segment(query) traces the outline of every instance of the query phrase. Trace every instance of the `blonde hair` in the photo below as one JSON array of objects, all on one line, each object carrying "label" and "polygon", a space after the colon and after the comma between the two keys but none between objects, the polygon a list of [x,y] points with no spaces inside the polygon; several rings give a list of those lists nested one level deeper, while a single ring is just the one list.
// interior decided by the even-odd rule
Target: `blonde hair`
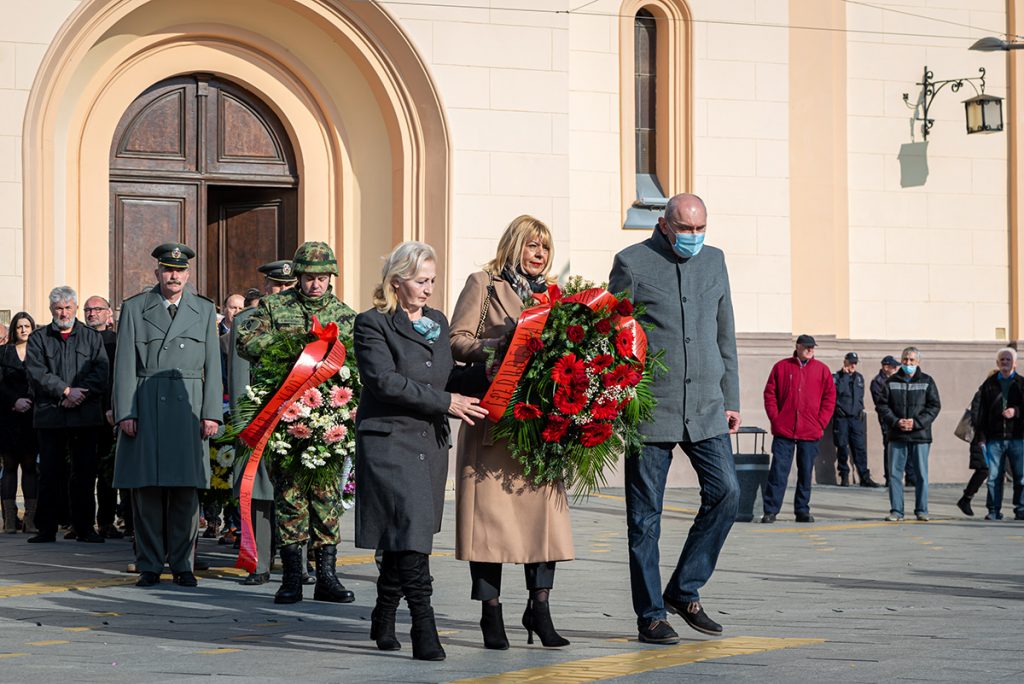
[{"label": "blonde hair", "polygon": [[551,268],[554,256],[553,240],[549,228],[541,221],[529,215],[524,214],[517,217],[508,225],[499,240],[496,257],[485,266],[485,271],[498,276],[504,268],[509,267],[513,269],[520,267],[524,247],[530,240],[540,239],[548,251],[548,260],[541,275],[547,276]]},{"label": "blonde hair", "polygon": [[436,262],[436,253],[430,245],[416,241],[407,241],[396,246],[384,260],[381,283],[376,286],[373,295],[373,303],[375,308],[382,313],[392,313],[398,308],[398,298],[396,290],[393,286],[396,282],[413,278],[427,260]]}]

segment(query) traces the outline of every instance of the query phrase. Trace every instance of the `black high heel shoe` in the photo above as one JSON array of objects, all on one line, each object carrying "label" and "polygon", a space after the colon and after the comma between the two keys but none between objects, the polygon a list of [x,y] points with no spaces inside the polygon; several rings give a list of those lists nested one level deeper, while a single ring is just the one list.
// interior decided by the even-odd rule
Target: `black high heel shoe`
[{"label": "black high heel shoe", "polygon": [[485,602],[482,606],[482,614],[480,625],[483,634],[484,644],[487,649],[504,650],[509,649],[509,642],[505,630],[501,603],[492,605]]},{"label": "black high heel shoe", "polygon": [[529,599],[522,621],[523,626],[528,632],[528,644],[533,644],[533,633],[536,632],[544,647],[561,647],[569,645],[570,641],[560,636],[555,629],[552,622],[548,601],[540,601],[533,599]]}]

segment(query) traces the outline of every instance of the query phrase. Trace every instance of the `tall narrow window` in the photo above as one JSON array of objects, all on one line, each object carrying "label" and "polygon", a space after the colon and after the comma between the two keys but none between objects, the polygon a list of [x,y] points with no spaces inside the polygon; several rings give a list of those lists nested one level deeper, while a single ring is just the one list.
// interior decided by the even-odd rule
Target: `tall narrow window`
[{"label": "tall narrow window", "polygon": [[[648,182],[652,181],[657,185],[657,123],[656,119],[657,105],[657,28],[654,16],[647,9],[642,9],[636,13],[634,25],[635,101],[636,173],[638,177],[638,191],[640,190],[640,176],[645,176]],[[643,192],[638,192],[638,200],[643,197]]]},{"label": "tall narrow window", "polygon": [[690,11],[685,0],[623,0],[620,12],[620,88],[622,195],[624,228],[648,229],[656,224],[667,203],[667,195],[691,189],[691,155],[692,127]]}]

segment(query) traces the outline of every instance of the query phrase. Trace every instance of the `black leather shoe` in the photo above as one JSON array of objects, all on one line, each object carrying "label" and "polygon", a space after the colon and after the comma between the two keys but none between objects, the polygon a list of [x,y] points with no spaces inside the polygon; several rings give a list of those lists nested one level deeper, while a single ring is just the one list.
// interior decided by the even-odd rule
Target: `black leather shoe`
[{"label": "black leather shoe", "polygon": [[1024,514],[1020,513],[1015,513],[1014,520],[1016,521],[1020,521],[1024,520]]},{"label": "black leather shoe", "polygon": [[879,488],[883,487],[883,485],[875,481],[869,476],[864,476],[861,480],[860,486],[868,488]]},{"label": "black leather shoe", "polygon": [[93,543],[105,543],[105,538],[93,531],[92,531],[81,534],[76,534],[75,538],[78,542]]},{"label": "black leather shoe", "polygon": [[258,586],[269,582],[270,576],[270,572],[260,573],[254,573],[256,572],[250,574],[238,583],[249,586]]},{"label": "black leather shoe", "polygon": [[31,537],[26,541],[29,543],[56,543],[56,534],[47,534],[39,533]]},{"label": "black leather shoe", "polygon": [[814,517],[809,513],[797,513],[796,516],[796,522],[801,523],[811,523],[815,522]]},{"label": "black leather shoe", "polygon": [[849,474],[844,474],[840,476],[840,481],[839,486],[844,487],[849,487],[850,485]]},{"label": "black leather shoe", "polygon": [[160,582],[160,577],[159,573],[148,571],[144,571],[140,573],[139,578],[136,583],[136,586],[141,587],[148,587],[156,585]]},{"label": "black leather shoe", "polygon": [[178,585],[184,587],[197,587],[198,582],[194,574],[190,571],[185,571],[178,573],[174,573],[173,578],[173,582]]},{"label": "black leather shoe", "polygon": [[77,536],[75,531],[72,530],[68,530],[62,537],[66,540],[75,540]]},{"label": "black leather shoe", "polygon": [[974,516],[974,512],[970,504],[971,500],[968,496],[962,496],[956,504],[959,509],[967,516],[972,517]]},{"label": "black leather shoe", "polygon": [[681,616],[688,625],[695,630],[702,633],[713,636],[720,636],[723,630],[721,625],[714,621],[707,615],[699,601],[690,602],[686,604],[677,604],[665,598],[665,604],[667,609],[672,612]]},{"label": "black leather shoe", "polygon": [[658,644],[675,644],[679,642],[679,636],[667,621],[663,620],[653,620],[646,625],[638,628],[638,637],[640,642]]},{"label": "black leather shoe", "polygon": [[766,524],[774,523],[776,520],[776,513],[764,513],[760,521],[761,523]]},{"label": "black leather shoe", "polygon": [[125,535],[112,525],[105,525],[100,527],[99,534],[106,539],[122,539]]},{"label": "black leather shoe", "polygon": [[196,559],[194,563],[194,569],[197,571],[205,571],[209,570],[211,566],[209,562],[204,560]]}]

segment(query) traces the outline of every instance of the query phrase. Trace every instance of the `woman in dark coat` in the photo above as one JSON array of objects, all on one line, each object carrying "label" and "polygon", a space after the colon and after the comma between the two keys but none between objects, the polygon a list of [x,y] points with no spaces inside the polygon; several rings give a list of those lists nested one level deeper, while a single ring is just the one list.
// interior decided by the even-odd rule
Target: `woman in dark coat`
[{"label": "woman in dark coat", "polygon": [[0,432],[3,436],[0,446],[3,465],[3,475],[0,483],[5,533],[15,533],[17,529],[17,515],[16,496],[18,484],[18,468],[22,469],[21,481],[25,504],[23,528],[26,533],[35,533],[34,518],[37,500],[37,450],[35,432],[32,425],[33,415],[33,403],[24,364],[28,338],[36,326],[31,316],[25,312],[18,312],[10,322],[8,342],[0,348]]},{"label": "woman in dark coat", "polygon": [[355,507],[356,547],[383,551],[370,635],[382,651],[401,648],[395,634],[395,612],[404,594],[411,614],[413,658],[424,660],[443,660],[446,654],[440,644],[430,600],[433,587],[428,563],[434,535],[440,530],[450,447],[447,414],[471,422],[486,416],[477,399],[453,392],[457,388],[470,393],[481,393],[487,383],[482,366],[455,369],[449,342],[449,325],[443,313],[426,306],[436,278],[436,258],[432,248],[420,242],[406,242],[395,248],[385,261],[382,281],[374,293],[374,308],[358,315],[354,327],[354,345],[362,389],[356,421],[356,456],[359,487]]}]

